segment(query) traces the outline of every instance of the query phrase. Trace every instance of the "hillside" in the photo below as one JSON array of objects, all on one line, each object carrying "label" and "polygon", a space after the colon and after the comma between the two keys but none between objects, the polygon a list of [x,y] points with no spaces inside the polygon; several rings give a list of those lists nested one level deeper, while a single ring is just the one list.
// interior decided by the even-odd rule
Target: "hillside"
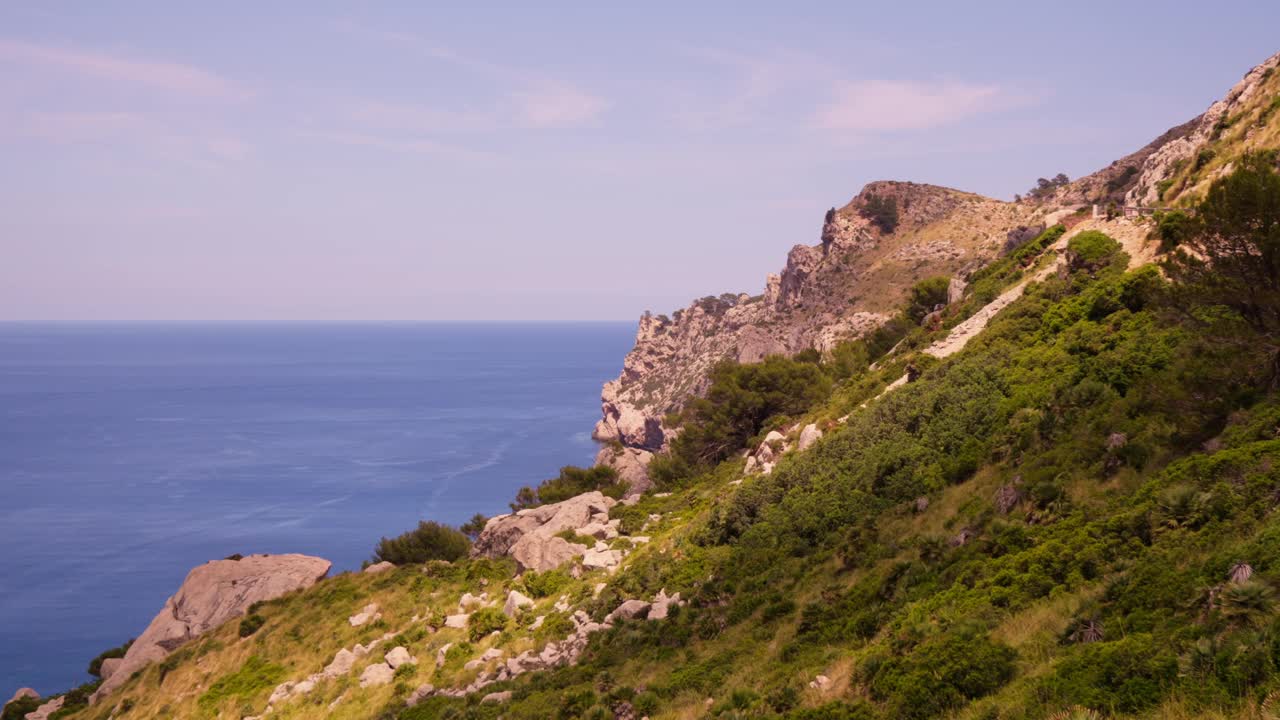
[{"label": "hillside", "polygon": [[[622,378],[605,390],[604,458],[630,457],[643,473],[573,468],[520,496],[517,511],[468,525],[475,541],[433,526],[382,544],[367,571],[299,583],[219,615],[239,618],[167,648],[89,705],[93,684],[64,696],[54,718],[658,718],[925,719],[1280,717],[1280,334],[1280,173],[1272,117],[1259,114],[1280,100],[1275,57],[1227,96],[1229,126],[1208,142],[1215,155],[1197,171],[1155,160],[1170,139],[1144,150],[1127,193],[1140,198],[1159,164],[1168,173],[1155,181],[1182,210],[1153,217],[1093,217],[1079,206],[1094,181],[1081,180],[1053,199],[1005,203],[945,188],[908,183],[871,183],[848,204],[827,214],[818,246],[797,246],[763,296],[709,297],[671,318],[646,316]],[[239,558],[217,562],[221,572],[238,571]],[[1178,132],[1192,138],[1204,117]]]}]

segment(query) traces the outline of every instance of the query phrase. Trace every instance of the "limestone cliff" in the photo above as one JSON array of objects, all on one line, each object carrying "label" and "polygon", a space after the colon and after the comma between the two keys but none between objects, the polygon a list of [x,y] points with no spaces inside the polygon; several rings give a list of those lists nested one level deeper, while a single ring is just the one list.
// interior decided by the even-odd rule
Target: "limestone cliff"
[{"label": "limestone cliff", "polygon": [[[1032,221],[1041,210],[942,187],[916,183],[883,181],[870,183],[846,205],[827,213],[816,245],[794,245],[780,274],[769,274],[762,295],[727,294],[702,298],[669,316],[646,313],[640,320],[634,349],[626,356],[621,376],[603,386],[601,417],[593,436],[614,445],[602,451],[597,461],[617,467],[625,476],[640,478],[651,453],[664,447],[671,429],[664,427],[663,417],[705,390],[709,369],[724,359],[753,363],[773,354],[792,355],[811,348],[825,353],[842,340],[855,338],[881,325],[899,305],[906,289],[924,276],[960,274],[999,254],[1009,228]],[[896,227],[876,220],[870,207],[891,198],[897,210]]]}]

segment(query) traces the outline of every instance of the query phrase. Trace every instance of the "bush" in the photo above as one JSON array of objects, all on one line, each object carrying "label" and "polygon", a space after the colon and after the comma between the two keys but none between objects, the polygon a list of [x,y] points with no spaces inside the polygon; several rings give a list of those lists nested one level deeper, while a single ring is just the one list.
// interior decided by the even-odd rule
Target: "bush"
[{"label": "bush", "polygon": [[510,504],[512,510],[534,507],[563,501],[584,493],[598,490],[615,499],[621,498],[628,487],[619,481],[617,471],[611,467],[599,465],[586,469],[575,466],[566,466],[561,468],[557,477],[543,481],[536,489],[525,486],[520,489],[514,502]]},{"label": "bush", "polygon": [[507,624],[507,618],[499,608],[482,608],[472,613],[468,621],[468,634],[471,641],[476,642],[482,639],[491,633],[505,631]]},{"label": "bush", "polygon": [[559,592],[573,581],[566,569],[553,569],[544,572],[528,571],[522,575],[521,580],[526,591],[531,597],[536,599],[548,597]]},{"label": "bush", "polygon": [[943,276],[938,276],[925,279],[918,282],[911,288],[906,312],[914,323],[919,324],[926,315],[932,312],[937,305],[947,305],[950,278]]},{"label": "bush", "polygon": [[1120,245],[1110,237],[1098,231],[1084,231],[1069,239],[1067,246],[1068,256],[1072,270],[1085,269],[1096,270],[1106,266],[1120,249]]},{"label": "bush", "polygon": [[939,716],[969,700],[989,694],[1000,688],[1014,676],[1015,651],[982,635],[970,634],[952,634],[920,644],[911,654],[886,660],[875,668],[870,684],[873,697],[889,703],[894,710],[892,717],[911,718],[927,718]]},{"label": "bush", "polygon": [[384,561],[399,565],[417,563],[423,563],[434,560],[456,561],[467,556],[471,543],[463,533],[443,524],[432,521],[421,521],[416,529],[405,533],[395,538],[382,538],[376,548],[372,559],[375,563]]},{"label": "bush", "polygon": [[769,419],[779,415],[801,414],[830,394],[831,380],[816,362],[772,356],[757,364],[740,364],[729,361],[720,363],[712,370],[710,386],[705,397],[693,400],[683,415],[683,429],[672,443],[670,458],[651,468],[656,479],[665,484],[726,459],[761,431]]},{"label": "bush", "polygon": [[886,235],[894,232],[899,223],[899,217],[897,200],[893,197],[882,197],[870,192],[866,197],[864,206],[860,210],[861,214],[879,228]]},{"label": "bush", "polygon": [[37,698],[25,697],[14,701],[4,706],[3,711],[0,715],[0,720],[23,720],[27,714],[35,711],[43,701]]},{"label": "bush", "polygon": [[1096,708],[1104,708],[1117,713],[1134,713],[1156,705],[1178,676],[1178,659],[1166,644],[1155,641],[1149,634],[1135,634],[1113,642],[1100,642],[1079,646],[1075,653],[1059,662],[1053,675],[1044,681],[1044,687],[1049,694],[1064,704],[1076,704]]},{"label": "bush", "polygon": [[243,638],[248,637],[254,634],[262,627],[265,622],[265,618],[260,615],[254,614],[249,614],[242,619],[239,625],[238,631],[239,637]]}]

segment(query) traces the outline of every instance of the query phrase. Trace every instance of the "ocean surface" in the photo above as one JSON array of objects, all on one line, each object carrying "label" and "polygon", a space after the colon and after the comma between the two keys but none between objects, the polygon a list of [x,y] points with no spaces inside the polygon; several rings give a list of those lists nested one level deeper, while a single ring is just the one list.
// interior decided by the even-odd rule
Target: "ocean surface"
[{"label": "ocean surface", "polygon": [[380,537],[408,530],[423,518],[458,524],[476,513],[501,513],[518,488],[552,476],[564,464],[589,464],[596,449],[588,434],[598,416],[600,384],[617,374],[634,337],[634,324],[157,325],[0,325],[0,690],[6,696],[21,685],[52,693],[90,680],[84,668],[93,656],[140,633],[193,565],[234,554],[300,552],[330,558],[338,571],[358,568]]}]

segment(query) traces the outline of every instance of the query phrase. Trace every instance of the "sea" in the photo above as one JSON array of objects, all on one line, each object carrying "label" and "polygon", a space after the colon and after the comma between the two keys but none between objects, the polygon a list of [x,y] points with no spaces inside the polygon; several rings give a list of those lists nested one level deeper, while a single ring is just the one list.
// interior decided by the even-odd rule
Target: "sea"
[{"label": "sea", "polygon": [[45,695],[85,683],[90,658],[139,634],[195,565],[234,554],[301,552],[330,559],[335,572],[358,569],[380,537],[397,535],[427,518],[457,525],[475,514],[502,513],[519,488],[555,475],[561,466],[590,464],[596,449],[589,432],[598,418],[601,383],[617,375],[635,336],[633,323],[515,324],[328,324],[0,324],[0,693],[29,685]]}]

